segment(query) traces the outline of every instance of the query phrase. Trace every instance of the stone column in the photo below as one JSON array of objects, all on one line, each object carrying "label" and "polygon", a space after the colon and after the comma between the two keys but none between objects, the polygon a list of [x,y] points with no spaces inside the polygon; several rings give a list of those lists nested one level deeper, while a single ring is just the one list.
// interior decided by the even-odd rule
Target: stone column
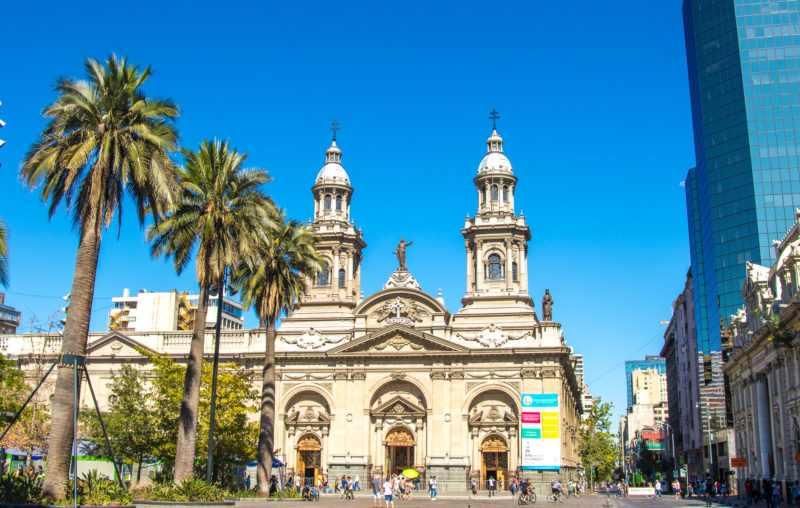
[{"label": "stone column", "polygon": [[476,271],[476,283],[475,285],[477,294],[481,292],[483,287],[483,273],[482,242],[478,240],[475,241]]},{"label": "stone column", "polygon": [[509,445],[508,468],[510,475],[516,470],[520,463],[519,450],[518,444],[517,429],[516,427],[509,427],[508,431],[509,433],[509,440],[508,438]]},{"label": "stone column", "polygon": [[329,441],[328,439],[329,431],[328,427],[323,427],[321,431],[322,438],[321,463],[321,468],[323,472],[327,475],[328,463],[328,456],[330,452],[328,445]]},{"label": "stone column", "polygon": [[506,268],[505,267],[506,290],[513,290],[512,269],[511,271],[512,263],[512,257],[511,240],[507,240],[504,242],[505,252],[505,262]]},{"label": "stone column", "polygon": [[346,292],[347,292],[346,296],[348,299],[352,299],[354,294],[353,283],[353,252],[350,248],[346,252],[346,278]]},{"label": "stone column", "polygon": [[385,476],[385,461],[384,454],[385,448],[382,442],[382,437],[383,421],[380,419],[376,419],[375,426],[374,452],[373,459],[373,467],[379,467]]},{"label": "stone column", "polygon": [[416,439],[414,455],[414,466],[424,465],[426,452],[424,448],[424,443],[425,439],[424,436],[425,432],[424,425],[422,418],[417,418],[415,424],[415,439]]},{"label": "stone column", "polygon": [[295,437],[295,428],[289,428],[287,434],[285,453],[286,453],[286,459],[287,473],[289,470],[296,471],[297,466],[296,462],[297,456],[294,439]]},{"label": "stone column", "polygon": [[760,378],[757,385],[758,395],[758,429],[759,445],[757,454],[761,464],[761,471],[762,475],[768,475],[771,473],[770,469],[769,454],[772,444],[770,409],[770,402],[766,378]]},{"label": "stone column", "polygon": [[334,299],[337,299],[339,292],[338,285],[339,277],[338,279],[339,265],[339,248],[335,247],[332,249],[333,255],[333,271],[331,277],[331,293]]},{"label": "stone column", "polygon": [[470,248],[469,241],[465,241],[466,257],[466,294],[471,295],[473,291],[474,275],[474,254]]},{"label": "stone column", "polygon": [[520,292],[527,295],[528,289],[527,250],[524,241],[520,246],[520,260],[519,264],[520,278]]}]

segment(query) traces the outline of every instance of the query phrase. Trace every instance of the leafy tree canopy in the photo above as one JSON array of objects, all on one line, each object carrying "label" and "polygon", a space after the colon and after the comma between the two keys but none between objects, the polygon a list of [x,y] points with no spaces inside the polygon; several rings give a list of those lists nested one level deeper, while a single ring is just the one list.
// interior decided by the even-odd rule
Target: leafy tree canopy
[{"label": "leafy tree canopy", "polygon": [[619,449],[617,443],[617,435],[610,432],[611,420],[610,415],[614,403],[603,403],[598,396],[592,407],[589,414],[583,422],[580,434],[579,452],[583,465],[592,470],[591,482],[608,481],[616,465]]}]

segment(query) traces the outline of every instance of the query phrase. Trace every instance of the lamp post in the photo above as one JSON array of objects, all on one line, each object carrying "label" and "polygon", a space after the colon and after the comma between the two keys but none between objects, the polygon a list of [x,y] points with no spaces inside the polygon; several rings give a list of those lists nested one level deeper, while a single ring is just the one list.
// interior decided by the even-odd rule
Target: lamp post
[{"label": "lamp post", "polygon": [[674,441],[674,430],[669,423],[665,422],[661,422],[662,428],[665,427],[669,429],[671,445],[671,450],[672,466],[673,474],[676,470],[676,459]]}]

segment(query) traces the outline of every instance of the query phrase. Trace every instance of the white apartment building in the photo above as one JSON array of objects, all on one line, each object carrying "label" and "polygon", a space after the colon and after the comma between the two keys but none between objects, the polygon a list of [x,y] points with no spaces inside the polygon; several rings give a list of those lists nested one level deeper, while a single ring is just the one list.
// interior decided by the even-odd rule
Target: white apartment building
[{"label": "white apartment building", "polygon": [[[149,292],[143,289],[133,296],[127,287],[123,292],[123,296],[112,298],[115,307],[108,312],[108,331],[136,331],[140,332],[161,331],[187,331],[193,329],[199,295],[174,290],[167,292]],[[222,330],[239,330],[244,328],[243,309],[242,304],[224,295],[222,313]],[[209,299],[209,305],[206,317],[206,328],[216,326],[218,295],[212,295]]]}]

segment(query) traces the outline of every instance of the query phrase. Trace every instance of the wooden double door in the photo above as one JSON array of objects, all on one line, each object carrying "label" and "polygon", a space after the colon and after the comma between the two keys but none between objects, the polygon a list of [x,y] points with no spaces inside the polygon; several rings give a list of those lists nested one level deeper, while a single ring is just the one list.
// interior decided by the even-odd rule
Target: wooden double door
[{"label": "wooden double door", "polygon": [[490,477],[495,481],[495,489],[499,489],[498,480],[503,481],[503,488],[505,489],[507,484],[508,462],[508,448],[504,439],[498,436],[489,436],[483,442],[481,446],[481,488],[488,489]]},{"label": "wooden double door", "polygon": [[398,474],[405,469],[414,468],[414,440],[411,432],[404,428],[396,428],[389,432],[386,441],[386,468],[387,474]]},{"label": "wooden double door", "polygon": [[316,477],[322,473],[321,466],[321,444],[318,438],[312,435],[305,435],[299,440],[297,448],[297,467],[298,475],[302,478],[304,483],[309,483],[313,486],[316,482]]}]

